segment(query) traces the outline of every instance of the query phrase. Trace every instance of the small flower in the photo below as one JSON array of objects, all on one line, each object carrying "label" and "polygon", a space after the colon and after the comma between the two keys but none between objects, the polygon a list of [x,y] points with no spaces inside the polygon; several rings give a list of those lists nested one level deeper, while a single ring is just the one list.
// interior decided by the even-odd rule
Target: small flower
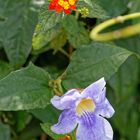
[{"label": "small flower", "polygon": [[50,4],[48,5],[48,9],[51,10],[56,10],[56,12],[62,12],[63,11],[67,14],[69,14],[71,11],[72,10],[76,9],[76,1],[78,0],[51,0]]},{"label": "small flower", "polygon": [[51,129],[54,132],[58,134],[65,134],[69,133],[75,129],[76,128],[77,128],[76,133],[76,140],[112,140],[113,138],[113,131],[111,126],[107,120],[103,117],[109,118],[112,117],[114,113],[114,109],[113,108],[105,96],[106,89],[105,86],[106,83],[103,77],[101,79],[92,84],[83,90],[81,91],[76,89],[72,89],[70,90],[65,94],[61,97],[57,96],[55,96],[51,99],[51,103],[57,108],[60,110],[64,110],[63,111],[59,118],[58,123],[52,126]]}]

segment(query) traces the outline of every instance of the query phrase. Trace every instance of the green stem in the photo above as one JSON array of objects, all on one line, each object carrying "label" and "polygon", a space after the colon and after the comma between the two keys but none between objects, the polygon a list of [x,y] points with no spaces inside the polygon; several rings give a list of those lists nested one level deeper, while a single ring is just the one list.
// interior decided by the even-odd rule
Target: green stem
[{"label": "green stem", "polygon": [[140,24],[139,24],[128,26],[124,28],[116,30],[111,32],[105,33],[99,33],[102,31],[107,28],[111,26],[119,23],[123,23],[124,21],[140,17],[140,13],[134,13],[132,14],[127,15],[123,16],[120,16],[113,19],[108,20],[100,24],[93,29],[92,30],[90,34],[91,39],[98,41],[107,41],[121,38],[125,38],[130,36],[135,35],[139,33],[140,33]]},{"label": "green stem", "polygon": [[71,140],[76,140],[76,135],[74,130],[71,134]]}]

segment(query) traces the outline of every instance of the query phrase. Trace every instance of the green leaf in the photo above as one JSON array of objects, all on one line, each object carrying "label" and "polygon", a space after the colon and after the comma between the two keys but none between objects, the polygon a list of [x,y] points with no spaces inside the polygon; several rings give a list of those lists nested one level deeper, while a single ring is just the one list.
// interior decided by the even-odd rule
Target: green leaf
[{"label": "green leaf", "polygon": [[18,138],[15,139],[18,140],[33,140],[38,137],[41,137],[39,136],[43,133],[42,132],[40,125],[40,122],[34,119],[32,119],[32,120],[24,130],[20,133],[18,133]]},{"label": "green leaf", "polygon": [[[34,34],[32,42],[33,46],[33,53],[39,53],[44,51],[44,50],[46,51],[50,49],[49,45],[48,47],[48,43],[49,43],[58,36],[61,32],[61,28],[59,25],[54,27],[50,29],[47,29],[49,30],[43,32],[39,31],[35,32],[35,34]],[[40,26],[39,24],[36,28],[36,30],[38,30],[37,28],[41,28],[38,26]]]},{"label": "green leaf", "polygon": [[41,125],[41,127],[47,135],[51,136],[54,140],[58,140],[58,139],[63,137],[63,135],[58,135],[52,132],[50,128],[51,126],[57,123],[60,113],[60,111],[59,111],[51,105],[49,105],[44,109],[39,109],[31,110],[30,112],[37,118],[43,122]]},{"label": "green leaf", "polygon": [[39,15],[39,20],[35,30],[35,33],[33,37],[33,48],[34,50],[38,50],[42,48],[45,46],[47,48],[44,49],[47,50],[51,48],[47,47],[45,45],[55,38],[61,31],[61,28],[59,24],[60,22],[63,18],[64,17],[62,13],[57,13],[54,11],[48,10],[48,6],[49,2],[48,1],[44,3],[46,4],[41,8]]},{"label": "green leaf", "polygon": [[135,100],[132,96],[128,98],[122,102],[116,105],[114,105],[115,107],[115,115],[113,119],[112,120],[113,123],[115,128],[118,130],[122,137],[124,137],[128,138],[128,140],[136,139],[137,134],[138,130],[139,119],[138,110],[136,109],[137,105],[136,107],[135,102],[136,98]]},{"label": "green leaf", "polygon": [[0,79],[4,78],[4,77],[12,71],[12,67],[7,63],[3,61],[0,61]]},{"label": "green leaf", "polygon": [[130,38],[122,39],[115,41],[115,43],[119,46],[131,51],[138,54],[139,56],[140,54],[140,46],[139,48],[140,40],[140,35],[136,35],[138,36],[134,36]]},{"label": "green leaf", "polygon": [[138,0],[130,0],[131,2],[131,7],[130,8],[132,13],[136,12],[140,12],[140,1]]},{"label": "green leaf", "polygon": [[10,127],[8,125],[2,124],[0,121],[0,140],[10,140]]},{"label": "green leaf", "polygon": [[46,133],[47,134],[53,138],[55,140],[57,140],[64,137],[64,135],[58,135],[52,132],[50,128],[52,125],[51,123],[43,123],[45,124],[41,124],[41,127]]},{"label": "green leaf", "polygon": [[120,68],[116,74],[112,77],[111,78],[109,81],[110,85],[114,90],[116,94],[117,100],[117,102],[119,102],[124,99],[131,95],[133,95],[133,94],[135,91],[138,85],[139,77],[139,60],[133,56],[129,58]]},{"label": "green leaf", "polygon": [[52,123],[52,124],[56,123],[59,117],[60,113],[60,111],[59,111],[51,105],[48,105],[46,108],[42,109],[35,109],[30,111],[33,115],[41,121],[45,123]]},{"label": "green leaf", "polygon": [[50,79],[49,75],[47,72],[42,69],[37,67],[32,64],[31,64],[27,67],[16,71],[11,73],[3,79],[0,82],[0,110],[7,110],[5,111],[12,110],[25,110],[39,108],[43,108],[47,106],[50,102],[50,98],[52,97],[52,92],[50,88],[48,87],[48,83]]},{"label": "green leaf", "polygon": [[[113,124],[114,122],[115,126],[119,131],[122,135],[127,137],[131,140],[132,139],[136,139],[138,128],[139,121],[138,120],[139,116],[138,115],[138,108],[136,98],[137,89],[139,78],[139,60],[134,57],[130,57],[120,68],[118,72],[109,80],[110,85],[113,89],[114,90],[114,94],[115,100],[113,99],[114,106],[115,108],[115,112],[116,112],[113,119]],[[122,128],[123,125],[123,130]]]},{"label": "green leaf", "polygon": [[57,28],[53,28],[49,30],[46,33],[42,34],[38,34],[37,36],[34,36],[33,41],[33,54],[38,54],[49,50],[52,49],[54,50],[54,54],[55,53],[60,50],[61,50],[64,45],[65,45],[67,41],[66,34],[63,30],[59,30],[61,29],[59,28],[55,27]]},{"label": "green leaf", "polygon": [[86,30],[82,24],[83,23],[78,22],[76,18],[74,16],[70,15],[66,17],[65,17],[62,22],[62,25],[67,34],[68,39],[72,46],[73,45],[75,47],[77,47],[81,45],[88,44],[89,44],[90,41],[88,32]]},{"label": "green leaf", "polygon": [[49,47],[54,50],[54,54],[55,53],[60,50],[62,50],[62,46],[63,48],[64,46],[67,42],[66,34],[65,31],[62,30],[52,41],[48,44],[48,48]]},{"label": "green leaf", "polygon": [[82,47],[78,49],[77,50],[74,54],[71,59],[71,61],[67,69],[65,78],[63,82],[63,85],[66,89],[71,88],[85,87],[100,78],[103,77],[107,80],[116,72],[122,63],[132,54],[131,52],[113,45],[105,43],[92,43],[92,44],[85,46]]},{"label": "green leaf", "polygon": [[[130,0],[130,7],[129,5],[130,11],[128,12],[133,13],[140,12],[140,1],[138,0]],[[135,18],[131,21],[133,21],[133,24],[139,23],[140,21],[140,19],[139,18]]]},{"label": "green leaf", "polygon": [[32,37],[37,21],[37,15],[38,15],[34,6],[31,1],[32,0],[21,0],[23,1],[15,0],[10,1],[8,0],[0,0],[0,8],[1,6],[0,15],[5,19],[2,23],[1,21],[0,28],[1,32],[0,33],[0,40],[1,40],[7,55],[9,60],[13,65],[17,67],[20,66],[25,63],[26,60],[31,50],[32,44]]},{"label": "green leaf", "polygon": [[57,13],[54,11],[48,10],[48,2],[46,2],[46,4],[41,8],[39,16],[39,22],[38,22],[40,27],[39,30],[40,31],[44,32],[52,28],[58,24],[62,20],[64,16],[63,17],[63,13]]},{"label": "green leaf", "polygon": [[25,111],[16,111],[18,112],[14,112],[15,126],[17,132],[20,132],[24,130],[22,129],[26,129],[25,128],[30,122],[32,118],[32,116]]},{"label": "green leaf", "polygon": [[103,9],[105,12],[106,10],[107,15],[111,17],[119,16],[120,15],[126,12],[128,7],[129,0],[110,0],[112,1],[108,0],[98,0],[98,2]]}]

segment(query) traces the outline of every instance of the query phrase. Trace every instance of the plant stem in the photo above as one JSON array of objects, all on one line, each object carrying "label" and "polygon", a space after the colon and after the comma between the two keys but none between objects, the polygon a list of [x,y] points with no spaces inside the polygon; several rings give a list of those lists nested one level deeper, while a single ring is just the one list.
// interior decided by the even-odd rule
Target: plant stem
[{"label": "plant stem", "polygon": [[134,19],[140,17],[140,13],[134,13],[132,14],[127,15],[123,16],[120,16],[113,19],[108,20],[100,24],[93,29],[92,30],[90,34],[91,39],[98,41],[107,41],[121,38],[125,38],[136,34],[140,33],[140,24],[133,25],[125,27],[121,29],[116,30],[111,32],[105,33],[99,33],[102,31],[108,27],[109,27],[116,24],[121,23],[122,23],[127,20]]}]

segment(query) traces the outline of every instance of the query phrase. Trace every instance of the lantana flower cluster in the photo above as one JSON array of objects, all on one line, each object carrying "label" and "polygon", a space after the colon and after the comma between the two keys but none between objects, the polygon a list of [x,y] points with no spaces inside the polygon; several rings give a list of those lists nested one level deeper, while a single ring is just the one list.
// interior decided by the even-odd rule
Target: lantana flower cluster
[{"label": "lantana flower cluster", "polygon": [[66,15],[67,14],[68,14],[72,11],[70,10],[75,10],[76,8],[76,4],[77,0],[51,0],[50,4],[48,6],[49,11],[50,10],[54,10],[59,13],[60,12],[64,11]]}]

